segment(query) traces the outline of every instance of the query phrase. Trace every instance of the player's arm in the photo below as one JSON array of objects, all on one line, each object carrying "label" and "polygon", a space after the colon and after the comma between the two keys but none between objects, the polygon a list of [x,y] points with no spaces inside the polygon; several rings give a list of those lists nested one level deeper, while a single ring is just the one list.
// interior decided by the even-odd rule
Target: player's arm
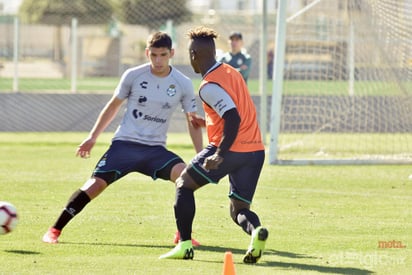
[{"label": "player's arm", "polygon": [[223,135],[220,143],[216,151],[213,155],[206,158],[203,167],[208,170],[213,169],[217,169],[219,165],[223,162],[225,153],[227,152],[233,143],[237,135],[241,119],[238,112],[236,107],[225,112],[222,117],[224,120],[224,126]]},{"label": "player's arm", "polygon": [[206,169],[216,169],[223,161],[225,153],[228,151],[234,142],[237,136],[240,125],[241,120],[235,104],[229,95],[219,86],[215,84],[209,84],[203,87],[204,91],[199,91],[202,98],[208,105],[212,107],[217,114],[224,120],[224,127],[223,131],[222,138],[218,146],[216,153],[206,159],[204,164]]},{"label": "player's arm", "polygon": [[240,67],[240,71],[244,79],[248,79],[251,69],[252,60],[249,54],[244,54],[245,58],[244,60],[244,64]]},{"label": "player's arm", "polygon": [[224,156],[226,152],[227,152],[234,142],[237,136],[241,120],[238,112],[236,108],[232,108],[224,113],[222,117],[224,121],[224,126],[222,138],[218,148],[216,152],[216,154],[222,157]]},{"label": "player's arm", "polygon": [[132,68],[124,72],[117,86],[111,99],[107,102],[105,106],[100,113],[93,127],[88,136],[79,146],[75,155],[84,158],[89,157],[92,149],[97,140],[98,136],[102,133],[113,120],[117,114],[123,102],[128,96],[131,90],[133,82]]},{"label": "player's arm", "polygon": [[76,152],[76,156],[81,156],[79,157],[85,158],[89,157],[92,149],[97,140],[98,136],[102,133],[113,120],[116,116],[123,102],[123,100],[114,95],[105,106],[100,113],[93,127],[88,136],[78,147]]},{"label": "player's arm", "polygon": [[203,124],[203,128],[205,124],[205,123],[203,118],[199,117],[196,113],[192,112],[193,113],[186,113],[187,125],[192,142],[194,147],[196,151],[196,153],[199,153],[203,148],[203,136],[201,128]]}]

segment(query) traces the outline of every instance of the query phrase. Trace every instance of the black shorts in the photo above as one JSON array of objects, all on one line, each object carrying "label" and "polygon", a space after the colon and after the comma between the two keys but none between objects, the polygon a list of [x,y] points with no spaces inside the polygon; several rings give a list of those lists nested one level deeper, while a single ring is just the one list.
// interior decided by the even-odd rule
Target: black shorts
[{"label": "black shorts", "polygon": [[98,162],[93,173],[93,176],[101,178],[109,184],[117,180],[131,172],[137,172],[151,177],[154,179],[161,178],[165,180],[170,180],[170,174],[172,167],[178,163],[185,163],[182,159],[174,153],[161,146],[151,146],[129,141],[113,141],[110,147]]},{"label": "black shorts", "polygon": [[202,166],[206,157],[214,154],[217,148],[213,145],[209,145],[194,157],[188,166],[187,172],[195,181],[199,185],[204,185],[208,183],[218,183],[220,179],[227,175],[229,176],[230,188],[229,197],[238,199],[247,203],[251,203],[255,192],[260,173],[264,163],[265,154],[265,150],[250,152],[234,152],[230,151],[225,154],[224,160],[217,170],[205,170]]}]

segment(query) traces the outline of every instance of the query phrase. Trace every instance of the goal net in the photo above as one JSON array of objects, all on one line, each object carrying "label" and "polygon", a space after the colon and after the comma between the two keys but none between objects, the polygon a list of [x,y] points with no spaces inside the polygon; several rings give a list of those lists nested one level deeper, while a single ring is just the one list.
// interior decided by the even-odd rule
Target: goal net
[{"label": "goal net", "polygon": [[272,164],[383,164],[412,163],[412,2],[408,0],[325,0],[323,1],[306,1],[308,6],[296,14],[287,14],[283,85],[281,105],[276,115],[280,115],[280,123],[276,138],[271,137],[271,146],[276,146],[276,156],[270,155]]}]

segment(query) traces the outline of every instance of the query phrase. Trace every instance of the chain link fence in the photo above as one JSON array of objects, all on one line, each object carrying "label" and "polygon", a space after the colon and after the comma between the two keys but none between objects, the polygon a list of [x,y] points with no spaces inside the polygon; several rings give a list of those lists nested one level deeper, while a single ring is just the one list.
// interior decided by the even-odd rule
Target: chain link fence
[{"label": "chain link fence", "polygon": [[[147,61],[144,52],[147,37],[152,32],[158,30],[166,31],[172,36],[176,53],[172,61],[174,65],[192,77],[200,77],[193,74],[190,67],[186,47],[187,43],[186,30],[198,25],[206,25],[214,28],[221,35],[216,44],[220,53],[229,50],[228,36],[233,30],[243,33],[244,45],[254,61],[250,77],[258,79],[259,49],[261,12],[259,8],[240,10],[215,10],[212,4],[194,6],[194,2],[202,1],[157,1],[120,1],[111,8],[98,4],[107,1],[82,1],[89,4],[85,6],[89,11],[81,11],[80,6],[77,10],[75,4],[80,1],[54,1],[63,3],[58,7],[48,7],[47,14],[35,15],[36,1],[23,1],[18,15],[0,15],[0,22],[0,75],[2,79],[17,76],[22,79],[29,78],[71,79],[74,67],[78,78],[119,77],[125,69]],[[273,41],[275,30],[275,9],[270,9],[269,14],[269,40]],[[47,84],[49,90],[61,91],[70,90],[68,84],[52,86],[54,82]],[[28,81],[22,81],[18,91],[24,92],[34,89]],[[14,90],[11,81],[8,86],[4,82],[0,89],[8,91]],[[72,23],[73,18],[77,19],[77,26],[73,28]],[[76,34],[77,42],[73,46],[73,34]],[[99,87],[88,87],[99,91]],[[102,9],[111,10],[110,14]],[[36,16],[43,16],[40,21]],[[18,56],[13,56],[18,49]],[[130,3],[136,3],[132,8]],[[78,55],[74,59],[73,54]],[[16,57],[18,64],[16,68]]]},{"label": "chain link fence", "polygon": [[[229,35],[233,30],[243,33],[244,47],[253,58],[250,76],[257,83],[259,72],[259,48],[261,17],[261,8],[253,0],[246,6],[239,6],[237,2],[217,4],[220,1],[192,1],[188,0],[168,1],[163,0],[141,1],[30,1],[24,0],[15,14],[0,14],[0,110],[0,131],[89,131],[104,104],[110,97],[119,80],[120,75],[128,68],[147,62],[145,54],[146,39],[150,33],[160,30],[168,32],[173,39],[175,55],[171,61],[174,66],[193,79],[195,88],[201,76],[194,73],[190,65],[187,48],[188,41],[186,35],[189,29],[199,25],[204,25],[214,28],[220,35],[216,42],[219,53],[223,53],[229,50]],[[269,40],[273,40],[275,34],[276,6],[274,1],[268,1]],[[173,131],[185,131],[184,117],[178,109],[171,127]],[[41,6],[40,2],[50,2],[48,7]],[[116,125],[115,121],[107,130],[112,131]]]},{"label": "chain link fence", "polygon": [[[186,32],[192,27],[203,25],[214,28],[220,35],[217,41],[218,55],[229,50],[229,34],[233,31],[242,32],[244,47],[253,59],[248,83],[259,113],[259,77],[271,78],[273,66],[278,0],[267,0],[266,32],[265,37],[267,50],[261,55],[262,21],[262,1],[246,0],[241,1],[209,0],[150,0],[52,1],[23,0],[19,8],[12,12],[0,14],[0,131],[49,131],[58,130],[88,131],[102,106],[117,85],[120,76],[126,69],[148,61],[144,52],[147,36],[154,31],[161,30],[168,32],[172,37],[176,51],[172,64],[193,79],[195,88],[201,76],[194,74],[189,61]],[[399,82],[397,93],[410,96],[412,58],[410,49],[411,41],[411,5],[409,0],[386,0],[382,1],[362,0],[289,0],[287,10],[287,32],[285,66],[286,94],[303,94],[310,90],[320,91],[323,86],[319,81],[326,81],[338,90],[350,77],[348,64],[352,61],[355,65],[355,80],[375,81],[385,74]],[[354,35],[359,43],[352,50],[350,46],[350,12],[356,18]],[[295,80],[315,81],[297,86]],[[392,60],[376,70],[372,71],[382,61]],[[333,91],[327,84],[323,95]],[[264,93],[271,93],[271,88],[268,84]],[[14,0],[2,0],[0,4],[7,2],[19,2]],[[57,127],[55,123],[44,124],[53,120],[59,121]],[[271,123],[267,112],[267,129]],[[170,127],[174,130],[181,130],[181,127]],[[355,60],[350,60],[350,50]],[[396,58],[388,58],[392,53]]]}]

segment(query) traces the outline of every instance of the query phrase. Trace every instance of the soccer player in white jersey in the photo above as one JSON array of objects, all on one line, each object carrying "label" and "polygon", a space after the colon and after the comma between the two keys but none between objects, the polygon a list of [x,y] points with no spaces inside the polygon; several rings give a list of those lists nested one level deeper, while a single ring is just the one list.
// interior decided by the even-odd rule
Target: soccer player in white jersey
[{"label": "soccer player in white jersey", "polygon": [[[87,138],[78,146],[76,155],[82,158],[88,158],[99,135],[103,132],[116,116],[120,109],[123,102],[127,100],[127,107],[122,120],[115,133],[110,146],[98,162],[91,176],[80,189],[76,190],[69,199],[65,207],[53,225],[45,234],[42,239],[46,243],[57,243],[62,230],[74,216],[78,214],[88,203],[100,194],[111,184],[131,172],[137,172],[149,176],[154,180],[158,178],[175,182],[186,165],[180,156],[166,149],[166,135],[173,112],[180,105],[187,118],[188,129],[196,152],[200,152],[202,148],[202,132],[200,126],[196,124],[196,101],[193,86],[191,80],[175,68],[169,65],[169,60],[173,57],[174,53],[170,36],[162,32],[156,32],[149,37],[147,42],[146,55],[149,59],[149,63],[128,69],[123,75],[113,95],[101,112]],[[198,244],[194,239],[193,244]]]}]

